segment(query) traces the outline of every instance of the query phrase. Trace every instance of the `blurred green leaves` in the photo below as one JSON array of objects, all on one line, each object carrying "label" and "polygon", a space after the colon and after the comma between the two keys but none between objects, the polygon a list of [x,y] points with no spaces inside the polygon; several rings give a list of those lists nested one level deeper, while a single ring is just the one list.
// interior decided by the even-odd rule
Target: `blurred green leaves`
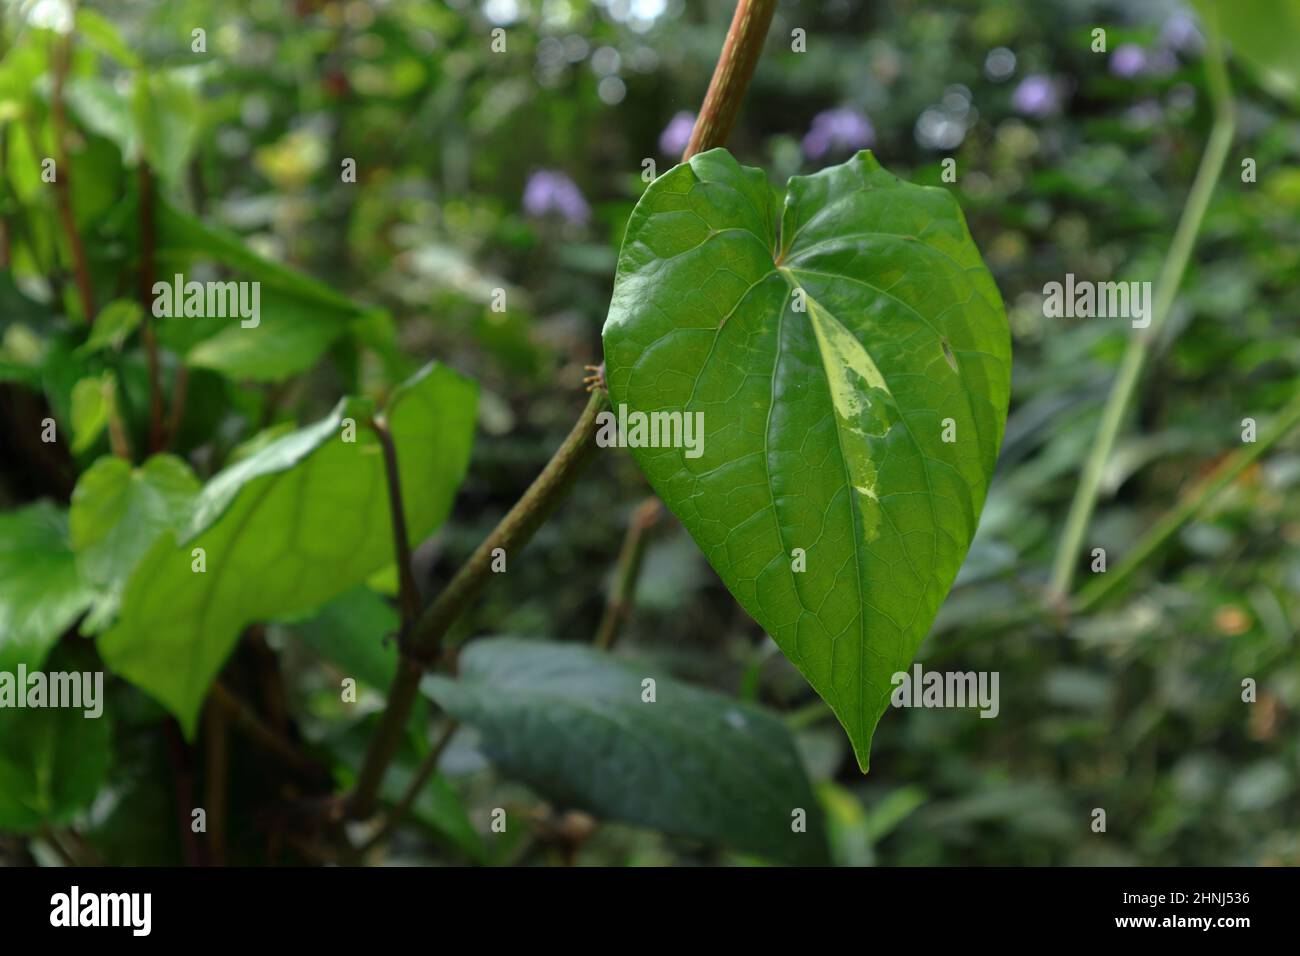
[{"label": "blurred green leaves", "polygon": [[1219,0],[1192,0],[1209,28],[1219,30],[1237,55],[1243,59],[1265,89],[1294,105],[1300,106],[1300,0],[1235,0],[1227,6]]},{"label": "blurred green leaves", "polygon": [[93,612],[83,626],[85,633],[94,634],[115,614],[124,588],[138,562],[159,537],[168,531],[179,533],[186,528],[200,484],[187,464],[173,455],[155,455],[136,469],[120,457],[102,457],[81,476],[73,493],[69,522],[72,543],[83,578],[101,592]]},{"label": "blurred green leaves", "polygon": [[11,512],[0,513],[0,671],[11,670],[20,662],[37,669],[63,633],[76,622],[94,597],[94,592],[78,572],[75,555],[69,541],[67,514],[49,502],[40,502]]},{"label": "blurred green leaves", "polygon": [[[159,255],[172,269],[180,269],[200,261],[212,261],[237,272],[241,283],[259,282],[259,319],[256,327],[243,327],[238,317],[176,318],[163,323],[160,336],[185,354],[187,365],[215,370],[231,378],[276,382],[309,369],[347,329],[352,321],[362,318],[368,309],[335,292],[331,287],[298,271],[265,258],[250,250],[240,237],[165,204],[159,209]],[[159,276],[160,281],[174,283],[173,274]]]},{"label": "blurred green leaves", "polygon": [[787,729],[779,720],[759,708],[677,682],[651,667],[619,661],[588,647],[504,638],[474,640],[461,654],[458,679],[429,675],[422,686],[450,714],[480,731],[483,751],[506,774],[529,784],[562,808],[580,808],[608,818],[703,840],[788,863],[812,865],[826,862],[827,849],[823,818]]},{"label": "blurred green leaves", "polygon": [[87,718],[81,709],[45,708],[0,711],[0,830],[27,832],[43,826],[63,824],[92,801],[101,788],[113,758],[111,743],[112,723],[106,714],[96,718]]},{"label": "blurred green leaves", "polygon": [[[307,611],[363,581],[393,560],[392,534],[381,449],[368,423],[374,410],[368,401],[344,398],[326,419],[276,440],[213,478],[197,497],[191,522],[184,535],[165,534],[146,554],[126,587],[118,623],[98,639],[107,666],[150,693],[172,711],[191,735],[207,689],[246,624]],[[392,393],[386,415],[397,448],[409,535],[420,541],[444,521],[468,463],[474,423],[475,386],[446,367],[432,364]]]}]

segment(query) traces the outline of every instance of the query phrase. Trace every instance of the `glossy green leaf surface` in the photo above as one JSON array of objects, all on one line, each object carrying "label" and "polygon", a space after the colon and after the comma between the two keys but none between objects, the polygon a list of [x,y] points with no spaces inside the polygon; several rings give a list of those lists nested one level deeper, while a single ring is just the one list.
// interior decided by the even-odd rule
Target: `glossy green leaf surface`
[{"label": "glossy green leaf surface", "polygon": [[973,537],[1001,442],[1009,396],[1010,336],[1000,296],[948,191],[909,185],[883,170],[866,151],[841,165],[791,180],[782,206],[760,170],[742,167],[724,150],[711,150],[664,174],[649,186],[629,220],[603,340],[611,401],[634,412],[689,414],[702,425],[703,443],[696,457],[681,447],[635,447],[631,452],[657,492],[681,520],[732,593],[834,709],[866,770],[872,733],[889,702],[892,674],[907,668],[949,589]]},{"label": "glossy green leaf surface", "polygon": [[94,598],[94,591],[78,572],[74,553],[68,541],[68,515],[49,502],[39,502],[16,511],[0,514],[0,671],[12,671],[20,662],[33,669],[39,668],[56,641],[77,620]]},{"label": "glossy green leaf surface", "polygon": [[[786,725],[764,710],[672,680],[657,667],[629,664],[581,645],[495,638],[474,641],[461,653],[459,679],[430,675],[421,686],[449,713],[479,730],[486,755],[503,773],[527,783],[561,806],[582,808],[606,818],[696,838],[784,862],[810,864],[825,863],[826,843],[821,814]],[[654,701],[646,701],[646,678],[654,679]],[[804,833],[794,826],[798,810],[806,812]]]},{"label": "glossy green leaf surface", "polygon": [[[368,423],[372,411],[368,402],[345,398],[326,419],[273,442],[214,477],[199,494],[188,530],[181,537],[166,533],[141,560],[126,587],[117,624],[98,639],[105,664],[165,704],[191,733],[208,687],[247,623],[311,611],[393,561],[392,529],[381,448]],[[468,463],[475,418],[476,386],[444,366],[431,365],[392,394],[386,416],[397,450],[410,539],[418,542],[444,521]],[[346,419],[355,422],[355,441],[347,441]],[[195,549],[202,549],[203,571],[196,571]]]}]

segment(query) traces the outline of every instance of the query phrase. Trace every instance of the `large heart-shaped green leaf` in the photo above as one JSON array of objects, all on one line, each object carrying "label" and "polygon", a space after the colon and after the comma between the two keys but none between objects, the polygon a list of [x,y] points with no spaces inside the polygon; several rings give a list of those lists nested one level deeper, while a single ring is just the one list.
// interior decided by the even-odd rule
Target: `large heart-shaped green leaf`
[{"label": "large heart-shaped green leaf", "polygon": [[[1002,438],[1009,395],[1010,337],[999,293],[972,240],[958,206],[946,191],[907,184],[880,168],[869,152],[812,176],[791,178],[782,209],[760,170],[743,168],[725,151],[712,149],[653,181],[629,219],[604,338],[610,399],[632,412],[702,415],[703,448],[637,447],[632,451],[654,488],[685,525],[733,594],[829,703],[848,733],[865,772],[872,733],[889,702],[892,674],[907,668],[953,581],[972,539]],[[629,427],[628,443],[650,437]]]},{"label": "large heart-shaped green leaf", "polygon": [[[422,686],[450,714],[478,729],[485,752],[503,773],[520,779],[564,806],[586,809],[604,817],[716,843],[790,863],[825,864],[827,849],[823,818],[787,727],[762,709],[677,682],[649,665],[634,666],[583,646],[495,637],[470,643],[460,657],[459,679],[427,676]],[[652,696],[646,678],[654,680]]]},{"label": "large heart-shaped green leaf", "polygon": [[[167,705],[190,734],[209,686],[247,623],[307,612],[368,578],[393,560],[392,530],[381,446],[368,425],[370,402],[345,398],[328,418],[271,443],[212,478],[197,498],[189,529],[179,540],[168,532],[140,560],[125,590],[117,624],[97,639],[106,665]],[[444,366],[433,365],[393,392],[387,411],[388,425],[397,448],[408,532],[418,542],[444,521],[468,463],[475,418],[475,385]],[[195,564],[194,549],[202,549],[202,565]]]}]

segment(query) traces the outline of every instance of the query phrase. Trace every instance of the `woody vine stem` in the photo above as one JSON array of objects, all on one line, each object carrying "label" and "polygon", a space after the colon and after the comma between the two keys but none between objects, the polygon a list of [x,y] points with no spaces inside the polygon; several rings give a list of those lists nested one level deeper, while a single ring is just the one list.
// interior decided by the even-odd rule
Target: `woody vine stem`
[{"label": "woody vine stem", "polygon": [[[342,805],[347,816],[359,819],[373,815],[382,781],[408,723],[424,671],[438,662],[448,630],[487,584],[493,553],[499,547],[509,554],[523,547],[557,506],[594,453],[598,414],[608,406],[608,394],[598,383],[574,427],[537,478],[431,604],[412,621],[404,621],[400,642],[400,661],[383,713],[353,790]],[[700,152],[723,145],[733,127],[763,47],[777,0],[739,0],[682,162]],[[409,555],[397,554],[402,575],[409,575]],[[393,501],[394,514],[401,513],[400,499]],[[394,480],[391,493],[400,497],[400,489]],[[395,461],[388,465],[395,474]]]}]

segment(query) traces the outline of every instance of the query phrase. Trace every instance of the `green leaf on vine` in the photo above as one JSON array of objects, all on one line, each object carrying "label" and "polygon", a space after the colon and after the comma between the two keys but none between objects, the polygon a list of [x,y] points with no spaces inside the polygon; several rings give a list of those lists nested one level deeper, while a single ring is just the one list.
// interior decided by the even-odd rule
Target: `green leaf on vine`
[{"label": "green leaf on vine", "polygon": [[475,640],[460,654],[459,677],[427,676],[422,686],[448,713],[478,730],[485,753],[502,772],[526,783],[560,806],[586,809],[601,817],[704,840],[784,862],[814,865],[828,861],[824,821],[789,732],[781,721],[760,708],[679,683],[648,664],[632,665],[586,647],[506,638]]},{"label": "green leaf on vine", "polygon": [[79,454],[90,448],[107,426],[116,406],[116,378],[112,372],[105,372],[99,375],[79,380],[73,388],[71,395],[71,425],[73,437],[71,448],[74,454]]},{"label": "green leaf on vine", "polygon": [[698,155],[652,182],[630,218],[603,336],[611,401],[634,412],[678,414],[683,426],[700,422],[703,447],[635,447],[632,453],[657,492],[681,520],[732,593],[828,702],[847,731],[864,772],[874,729],[890,701],[892,674],[907,669],[952,583],[973,537],[1003,434],[1009,395],[1010,335],[999,293],[949,192],[907,184],[882,169],[868,151],[812,176],[791,178],[781,209],[761,170],[742,167],[721,149]]},{"label": "green leaf on vine", "polygon": [[[393,560],[392,529],[381,446],[369,426],[371,402],[345,398],[326,419],[277,440],[215,476],[199,494],[188,529],[179,537],[166,533],[141,560],[126,587],[117,624],[97,639],[106,665],[162,702],[191,734],[208,687],[247,624],[307,612],[358,584]],[[431,365],[392,393],[386,414],[396,448],[411,540],[420,541],[443,522],[468,464],[475,419],[476,387],[445,366]]]},{"label": "green leaf on vine", "polygon": [[137,469],[117,456],[100,458],[81,476],[73,493],[69,518],[71,539],[84,580],[102,590],[81,632],[92,635],[106,624],[118,607],[122,592],[136,564],[165,531],[181,532],[186,528],[200,485],[187,464],[174,455],[155,455]]}]

